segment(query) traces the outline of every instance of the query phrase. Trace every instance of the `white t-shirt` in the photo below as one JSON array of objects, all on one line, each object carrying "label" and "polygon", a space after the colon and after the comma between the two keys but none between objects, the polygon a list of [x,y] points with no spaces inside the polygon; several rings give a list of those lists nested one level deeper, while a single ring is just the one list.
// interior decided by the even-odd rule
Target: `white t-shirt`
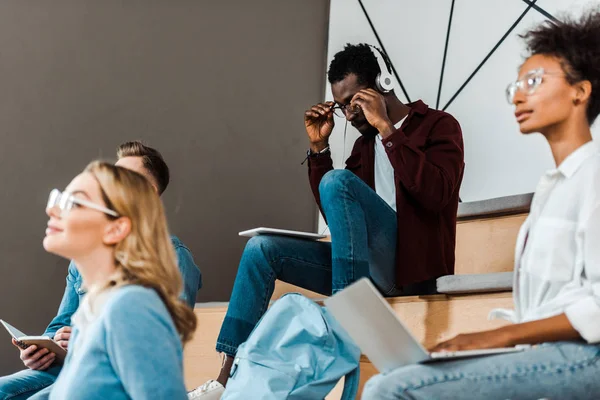
[{"label": "white t-shirt", "polygon": [[[375,142],[375,162],[374,169],[376,193],[396,212],[396,192],[394,174],[394,170],[382,142],[382,138],[380,134],[377,134]],[[406,116],[393,126],[397,129],[400,127],[406,118]]]}]

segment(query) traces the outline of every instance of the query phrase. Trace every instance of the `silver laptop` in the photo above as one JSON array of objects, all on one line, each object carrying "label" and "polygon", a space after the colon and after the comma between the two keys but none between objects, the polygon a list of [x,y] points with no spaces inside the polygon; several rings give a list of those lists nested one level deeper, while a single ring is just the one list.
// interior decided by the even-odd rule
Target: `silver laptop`
[{"label": "silver laptop", "polygon": [[384,373],[406,365],[436,361],[523,351],[532,346],[524,345],[507,348],[497,348],[491,349],[428,353],[398,318],[388,303],[379,293],[369,279],[363,278],[340,292],[324,301],[327,308],[378,370]]}]

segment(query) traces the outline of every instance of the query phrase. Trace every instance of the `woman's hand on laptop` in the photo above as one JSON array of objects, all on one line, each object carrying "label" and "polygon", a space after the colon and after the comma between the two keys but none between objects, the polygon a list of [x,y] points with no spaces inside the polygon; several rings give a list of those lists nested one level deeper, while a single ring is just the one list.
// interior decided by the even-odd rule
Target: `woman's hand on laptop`
[{"label": "woman's hand on laptop", "polygon": [[452,351],[472,350],[494,348],[508,347],[513,346],[511,338],[509,335],[504,333],[502,329],[498,329],[494,330],[465,334],[460,334],[452,339],[442,342],[438,344],[430,350],[431,352]]},{"label": "woman's hand on laptop", "polygon": [[559,315],[539,320],[515,324],[511,324],[492,330],[467,334],[461,334],[447,341],[440,343],[430,350],[431,352],[470,350],[494,348],[511,347],[522,344],[534,345],[539,343],[550,342],[576,340],[581,340],[582,338],[579,333],[571,324],[565,313]]},{"label": "woman's hand on laptop", "polygon": [[34,345],[29,346],[25,349],[21,349],[18,345],[14,338],[12,341],[15,346],[19,348],[20,352],[20,357],[26,367],[35,370],[43,371],[47,369],[55,360],[55,354],[44,348],[38,349],[38,347]]},{"label": "woman's hand on laptop", "polygon": [[70,338],[72,330],[72,328],[68,326],[64,326],[58,330],[57,331],[54,337],[54,341],[58,343],[60,346],[66,350],[68,349],[68,345]]}]

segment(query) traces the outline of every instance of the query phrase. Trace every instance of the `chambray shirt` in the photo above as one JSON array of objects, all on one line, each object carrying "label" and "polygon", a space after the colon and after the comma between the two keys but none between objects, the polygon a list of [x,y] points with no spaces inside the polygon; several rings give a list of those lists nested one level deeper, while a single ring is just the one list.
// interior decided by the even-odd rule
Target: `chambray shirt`
[{"label": "chambray shirt", "polygon": [[[65,326],[71,326],[71,318],[79,306],[85,291],[82,287],[82,279],[74,263],[71,262],[68,269],[65,291],[57,314],[46,329],[43,335],[53,338],[56,332],[61,328]],[[193,308],[195,304],[196,293],[202,287],[202,278],[200,270],[194,262],[193,257],[189,249],[175,236],[171,236],[172,243],[174,247],[177,257],[178,265],[183,281],[183,290],[180,298],[186,302]]]},{"label": "chambray shirt", "polygon": [[490,317],[502,317],[517,323],[544,319],[565,313],[571,324],[588,343],[600,343],[600,152],[594,142],[589,142],[572,153],[555,169],[546,172],[536,189],[529,216],[524,223],[518,236],[515,257],[514,310],[494,310]]},{"label": "chambray shirt", "polygon": [[50,400],[88,400],[165,399],[174,400],[187,398],[183,374],[183,354],[181,341],[167,308],[154,290],[137,285],[127,285],[108,290],[96,296],[92,307],[87,296],[73,318],[73,331],[65,364],[50,394]]}]

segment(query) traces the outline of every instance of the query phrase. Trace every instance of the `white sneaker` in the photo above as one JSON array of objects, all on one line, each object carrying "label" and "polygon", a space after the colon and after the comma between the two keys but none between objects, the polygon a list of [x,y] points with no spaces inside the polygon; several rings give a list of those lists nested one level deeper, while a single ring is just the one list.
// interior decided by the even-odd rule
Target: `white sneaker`
[{"label": "white sneaker", "polygon": [[225,390],[224,386],[216,380],[209,380],[202,385],[192,391],[188,392],[188,399],[194,399],[215,400],[220,400],[222,395]]}]

